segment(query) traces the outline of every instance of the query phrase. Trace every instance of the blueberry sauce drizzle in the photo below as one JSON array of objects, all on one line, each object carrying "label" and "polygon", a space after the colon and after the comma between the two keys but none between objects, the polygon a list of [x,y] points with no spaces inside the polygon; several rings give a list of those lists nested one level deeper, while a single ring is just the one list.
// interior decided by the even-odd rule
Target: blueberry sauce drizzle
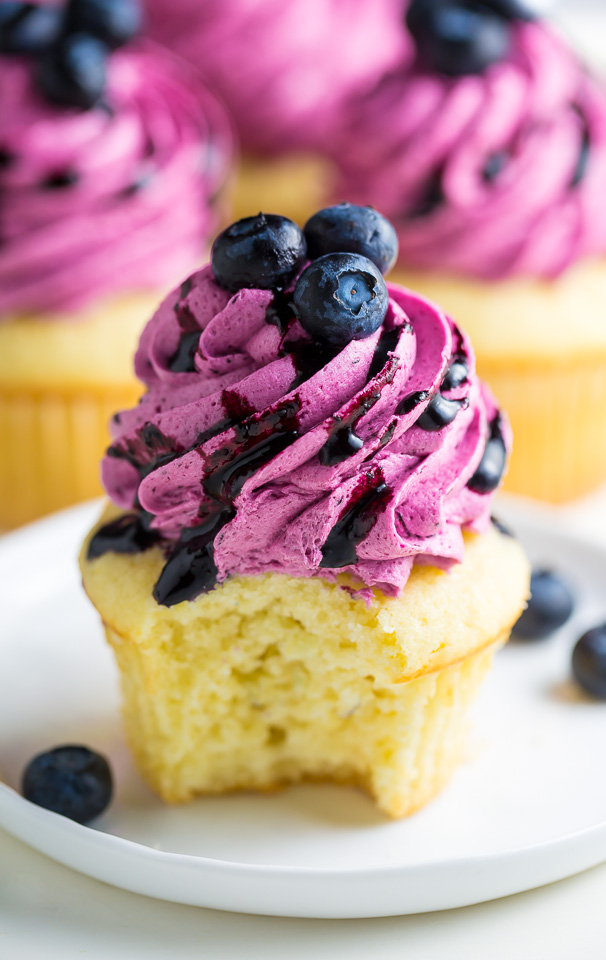
[{"label": "blueberry sauce drizzle", "polygon": [[443,204],[445,199],[442,181],[442,171],[440,170],[433,173],[428,180],[424,191],[412,208],[405,213],[408,220],[419,219],[428,216],[433,213]]},{"label": "blueberry sauce drizzle", "polygon": [[427,400],[429,396],[428,391],[417,391],[404,398],[396,408],[395,413],[400,416],[405,415],[411,412],[419,405]]},{"label": "blueberry sauce drizzle", "polygon": [[166,436],[152,422],[148,422],[138,430],[134,439],[124,441],[124,447],[117,443],[108,448],[107,455],[114,458],[125,460],[137,469],[140,482],[154,470],[169,463],[185,451],[171,438]]},{"label": "blueberry sauce drizzle", "polygon": [[579,108],[575,108],[580,116],[582,124],[582,132],[578,160],[572,177],[570,183],[570,189],[574,190],[584,181],[588,170],[592,145],[591,140],[591,136],[587,119],[584,114]]},{"label": "blueberry sauce drizzle", "polygon": [[178,348],[169,361],[168,366],[171,372],[180,373],[186,373],[195,372],[195,357],[199,344],[201,331],[199,329],[183,333],[179,341]]},{"label": "blueberry sauce drizzle", "polygon": [[377,521],[380,512],[385,508],[391,495],[381,470],[378,469],[362,476],[361,481],[346,509],[329,533],[322,549],[321,568],[336,569],[355,564],[358,560],[356,548],[368,535]]},{"label": "blueberry sauce drizzle", "polygon": [[292,291],[286,292],[279,289],[273,290],[273,299],[267,309],[265,318],[265,322],[276,327],[283,336],[292,324],[295,319],[292,301]]},{"label": "blueberry sauce drizzle", "polygon": [[209,591],[216,583],[218,571],[214,559],[213,543],[220,530],[235,516],[235,511],[227,506],[210,511],[203,522],[193,527],[183,530],[178,543],[170,554],[153,590],[153,596],[157,603],[164,606],[172,606],[183,601],[192,600],[200,594]]},{"label": "blueberry sauce drizzle", "polygon": [[372,408],[379,401],[383,387],[392,382],[401,361],[393,353],[397,345],[402,330],[407,328],[398,327],[382,333],[378,343],[370,366],[367,385],[344,415],[333,416],[334,425],[326,442],[319,452],[319,458],[322,466],[335,466],[358,452],[363,446],[364,442],[355,432],[358,423]]},{"label": "blueberry sauce drizzle", "polygon": [[443,397],[441,393],[436,393],[428,405],[417,420],[415,425],[427,432],[437,432],[452,423],[460,410],[465,408],[469,405],[468,397],[461,400],[451,400]]},{"label": "blueberry sauce drizzle", "polygon": [[138,513],[126,514],[121,516],[100,528],[94,535],[89,544],[87,555],[89,561],[100,557],[108,552],[124,554],[136,554],[145,551],[160,542],[159,534],[150,528],[150,523],[154,516],[141,509]]},{"label": "blueberry sauce drizzle", "polygon": [[46,190],[62,189],[73,186],[79,181],[80,177],[76,170],[66,169],[49,174],[41,183],[41,189]]},{"label": "blueberry sauce drizzle", "polygon": [[491,184],[498,179],[506,167],[509,161],[509,156],[507,152],[503,150],[494,153],[487,158],[482,173],[482,178],[485,183]]},{"label": "blueberry sauce drizzle", "polygon": [[500,414],[497,414],[490,424],[490,431],[482,458],[474,474],[467,484],[468,488],[479,494],[487,494],[495,490],[498,486],[505,470],[507,458],[506,447],[502,432]]}]

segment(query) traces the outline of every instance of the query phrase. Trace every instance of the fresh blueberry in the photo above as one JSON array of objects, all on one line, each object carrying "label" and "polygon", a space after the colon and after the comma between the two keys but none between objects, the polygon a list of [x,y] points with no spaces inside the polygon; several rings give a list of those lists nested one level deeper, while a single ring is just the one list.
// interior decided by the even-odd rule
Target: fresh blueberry
[{"label": "fresh blueberry", "polygon": [[497,414],[490,426],[490,431],[480,463],[467,485],[471,490],[482,495],[490,493],[499,486],[507,464],[507,451],[501,428],[501,416]]},{"label": "fresh blueberry", "polygon": [[30,761],[23,775],[22,791],[25,798],[33,803],[80,823],[85,824],[102,814],[111,801],[113,790],[111,771],[105,758],[84,746],[67,745],[39,754]]},{"label": "fresh blueberry", "polygon": [[304,230],[309,258],[314,259],[329,253],[358,253],[374,262],[384,276],[392,268],[397,258],[398,250],[397,234],[392,224],[372,207],[343,203],[320,210],[312,216],[305,225]]},{"label": "fresh blueberry", "polygon": [[358,254],[332,253],[315,260],[303,271],[296,284],[293,297],[294,310],[301,324],[314,340],[341,347],[353,340],[363,339],[373,334],[382,324],[386,314],[388,303],[388,292],[382,275],[376,265],[367,258]]},{"label": "fresh blueberry", "polygon": [[233,293],[242,288],[276,289],[288,286],[306,260],[306,243],[302,231],[292,220],[281,216],[260,213],[256,216],[245,218],[235,222],[218,235],[213,245],[211,255],[212,270],[217,281]]},{"label": "fresh blueberry", "polygon": [[30,3],[8,1],[0,3],[0,53],[9,54],[33,54],[48,48],[59,38],[63,22],[63,12],[61,8],[50,6],[40,6]]},{"label": "fresh blueberry", "polygon": [[60,43],[43,55],[40,61],[37,78],[40,90],[47,99],[62,106],[71,106],[86,110],[92,108],[99,102],[105,87],[108,47],[101,41],[82,32],[66,35]]},{"label": "fresh blueberry", "polygon": [[125,44],[139,33],[143,24],[142,8],[138,0],[70,0],[67,8],[68,26],[71,32],[85,32],[102,41],[112,48],[116,48]]},{"label": "fresh blueberry", "polygon": [[531,577],[530,596],[527,607],[515,625],[514,630],[516,637],[528,640],[542,639],[547,637],[565,623],[571,616],[574,606],[574,599],[569,586],[562,577],[550,570],[534,570]]},{"label": "fresh blueberry", "polygon": [[490,66],[503,60],[509,52],[511,37],[511,28],[507,18],[480,0],[415,0],[407,13],[408,27],[415,41],[420,59],[427,68],[449,76],[459,76],[482,73]]},{"label": "fresh blueberry", "polygon": [[606,623],[588,631],[579,639],[574,648],[572,656],[572,665],[573,675],[582,688],[597,698],[606,699]]}]

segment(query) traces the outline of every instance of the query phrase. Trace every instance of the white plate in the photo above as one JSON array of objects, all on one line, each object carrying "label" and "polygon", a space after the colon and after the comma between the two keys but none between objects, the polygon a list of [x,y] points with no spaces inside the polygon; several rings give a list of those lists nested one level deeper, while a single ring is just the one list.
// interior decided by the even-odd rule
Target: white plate
[{"label": "white plate", "polygon": [[[89,504],[56,516],[0,540],[0,766],[6,785],[0,784],[0,826],[47,855],[79,871],[122,888],[171,901],[253,913],[310,917],[374,917],[452,908],[515,893],[562,878],[606,860],[606,706],[584,698],[568,680],[572,641],[587,627],[606,619],[606,552],[558,532],[550,514],[510,504],[500,514],[516,527],[534,559],[556,565],[573,580],[580,602],[572,622],[550,641],[533,645],[510,645],[502,652],[478,705],[475,739],[469,759],[440,798],[406,822],[387,822],[364,795],[346,788],[301,786],[273,795],[242,795],[200,800],[184,808],[164,808],[138,779],[121,736],[115,668],[96,615],[81,591],[75,559],[82,536],[98,513],[98,506]],[[16,791],[23,766],[34,753],[63,742],[85,742],[109,755],[116,775],[117,797],[109,812],[91,830],[27,803]]]}]

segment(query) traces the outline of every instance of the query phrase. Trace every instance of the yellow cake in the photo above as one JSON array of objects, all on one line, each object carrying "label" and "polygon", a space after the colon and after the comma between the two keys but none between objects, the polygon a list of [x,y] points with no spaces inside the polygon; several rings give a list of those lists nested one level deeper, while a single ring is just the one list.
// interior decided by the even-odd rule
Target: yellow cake
[{"label": "yellow cake", "polygon": [[[168,608],[156,604],[151,592],[165,560],[159,548],[134,557],[109,553],[89,562],[86,542],[80,559],[84,588],[100,614],[119,667],[128,740],[146,781],[167,803],[181,803],[197,795],[240,789],[268,789],[307,778],[359,784],[369,792],[387,815],[401,818],[425,804],[445,785],[464,754],[470,706],[498,648],[506,641],[528,595],[528,563],[519,543],[494,529],[488,535],[466,537],[464,562],[448,573],[429,567],[415,567],[401,598],[390,598],[375,590],[370,606],[337,585],[315,578],[304,580],[270,573],[257,577],[236,577],[197,599]],[[109,508],[102,523],[117,515]]]}]

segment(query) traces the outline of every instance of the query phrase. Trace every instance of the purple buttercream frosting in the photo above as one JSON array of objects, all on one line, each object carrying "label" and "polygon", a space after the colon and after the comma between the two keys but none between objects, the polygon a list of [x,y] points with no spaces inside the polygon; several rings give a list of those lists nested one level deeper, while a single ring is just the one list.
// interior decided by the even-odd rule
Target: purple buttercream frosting
[{"label": "purple buttercream frosting", "polygon": [[[388,285],[390,300],[383,326],[374,334],[326,354],[310,340],[288,308],[288,295],[246,288],[233,295],[217,284],[208,265],[166,298],[144,331],[136,357],[136,373],[148,389],[137,407],[114,417],[114,442],[103,463],[103,482],[113,502],[123,509],[142,508],[151,526],[170,545],[219,521],[213,547],[216,579],[274,571],[302,577],[319,576],[332,580],[347,571],[362,584],[395,596],[404,587],[414,561],[446,568],[463,558],[463,530],[486,531],[492,497],[470,486],[497,420],[506,446],[510,443],[509,428],[499,415],[494,399],[475,374],[473,351],[466,337],[438,307],[402,287]],[[457,413],[442,429],[418,425],[439,390]],[[340,545],[354,552],[348,562],[334,561]],[[453,360],[464,375],[444,380]]]},{"label": "purple buttercream frosting", "polygon": [[233,154],[232,132],[225,112],[190,67],[150,42],[139,42],[110,55],[105,105],[86,111],[54,106],[45,100],[34,83],[34,67],[28,58],[4,56],[0,60],[0,317],[59,310],[76,310],[101,296],[128,291],[165,289],[197,261],[216,225],[215,196],[227,178]]},{"label": "purple buttercream frosting", "polygon": [[364,97],[353,100],[341,133],[333,139],[335,158],[341,171],[337,194],[352,202],[373,204],[391,219],[398,231],[401,263],[412,268],[445,270],[493,280],[517,274],[553,278],[580,258],[606,253],[606,95],[602,86],[589,74],[556,31],[541,21],[512,23],[512,43],[508,57],[479,74],[453,78],[427,71],[417,62],[390,73]]}]

